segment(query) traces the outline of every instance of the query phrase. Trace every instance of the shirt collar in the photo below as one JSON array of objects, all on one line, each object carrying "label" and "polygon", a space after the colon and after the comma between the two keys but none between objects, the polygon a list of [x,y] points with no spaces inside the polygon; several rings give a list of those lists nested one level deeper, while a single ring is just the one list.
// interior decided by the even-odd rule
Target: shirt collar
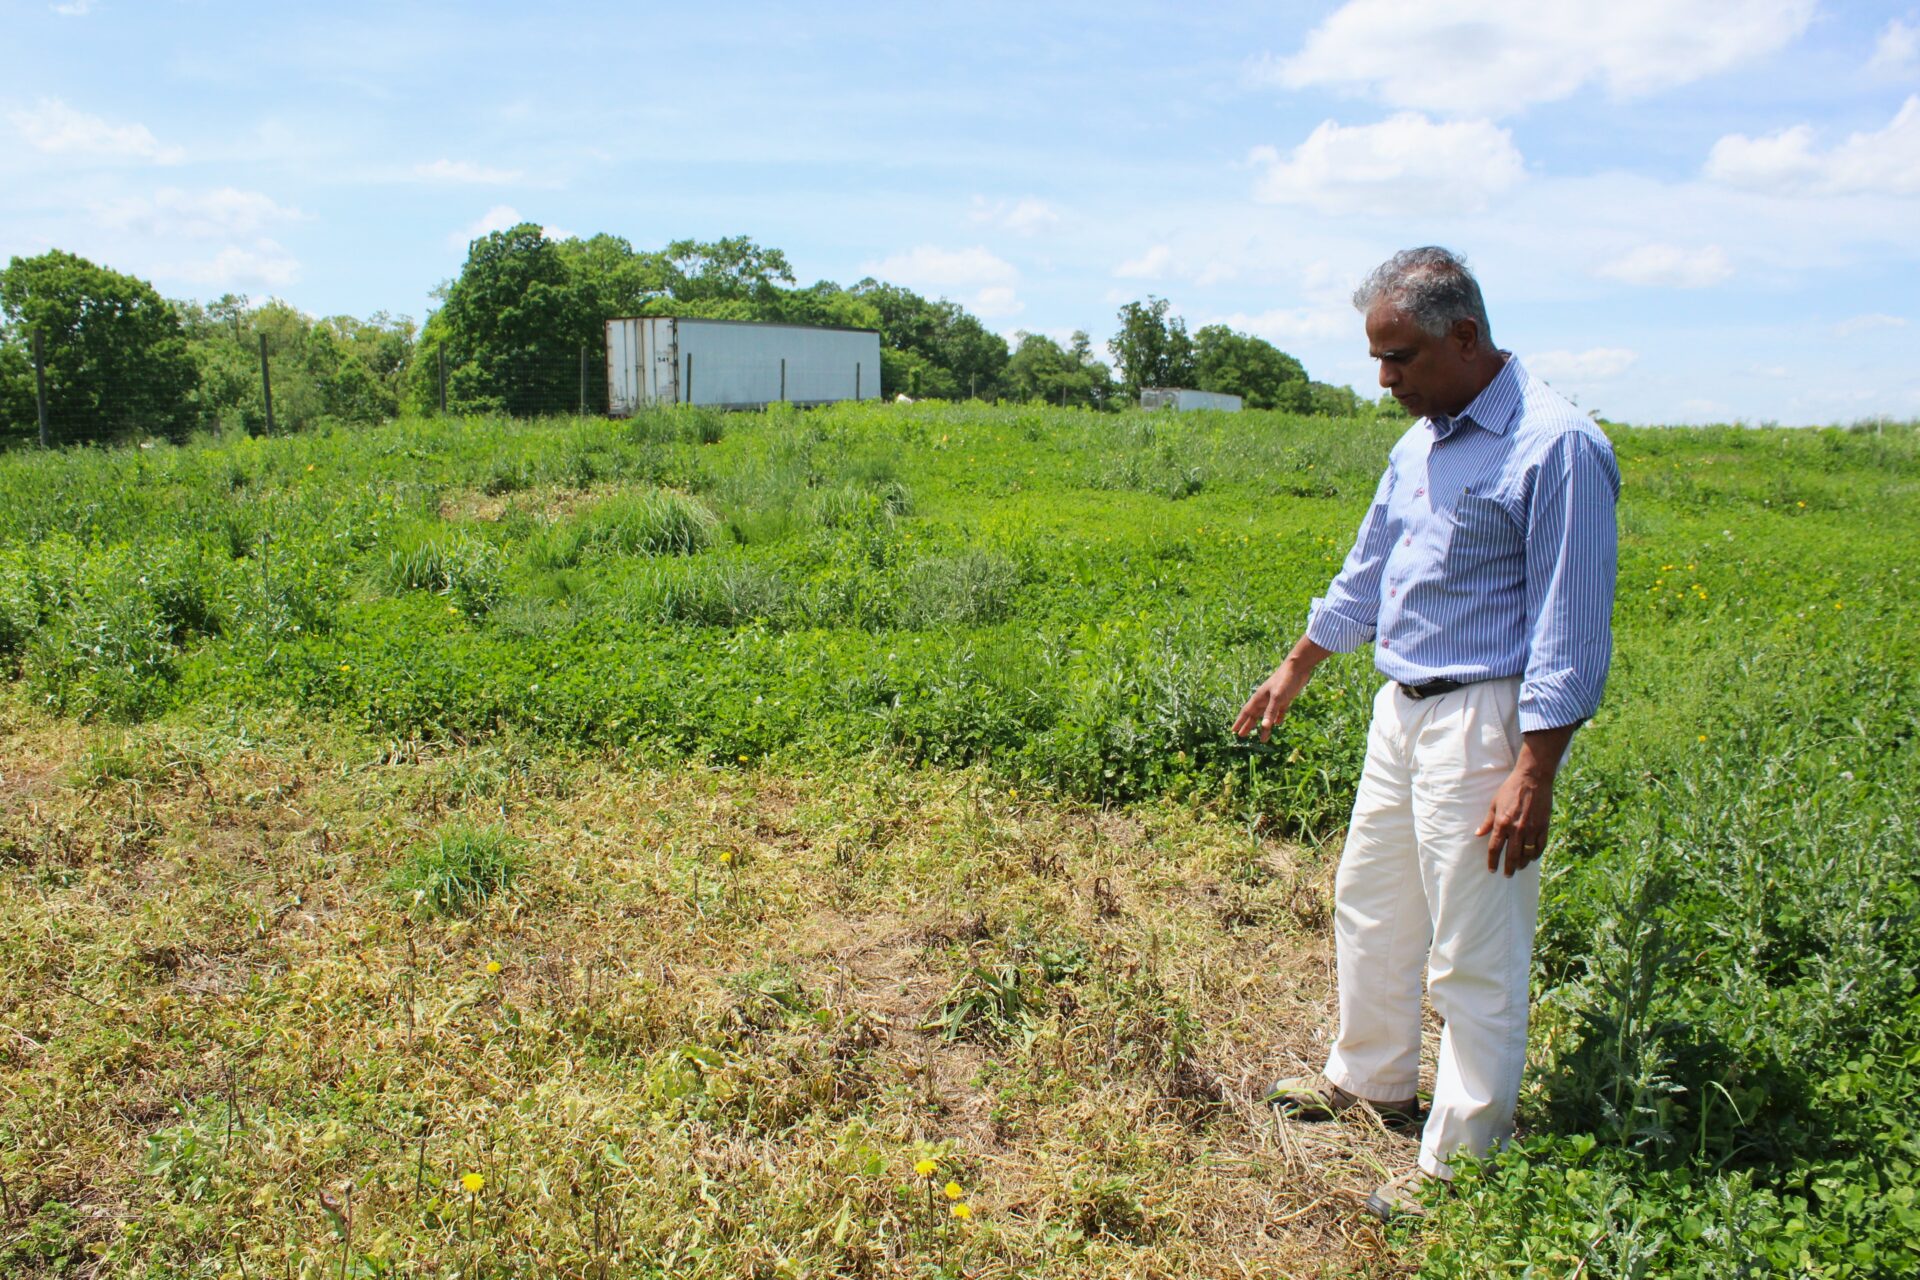
[{"label": "shirt collar", "polygon": [[1456,416],[1436,415],[1429,419],[1435,439],[1444,439],[1453,434],[1461,423],[1470,421],[1474,425],[1497,435],[1505,435],[1520,407],[1525,373],[1518,359],[1508,354],[1501,370],[1489,384]]}]

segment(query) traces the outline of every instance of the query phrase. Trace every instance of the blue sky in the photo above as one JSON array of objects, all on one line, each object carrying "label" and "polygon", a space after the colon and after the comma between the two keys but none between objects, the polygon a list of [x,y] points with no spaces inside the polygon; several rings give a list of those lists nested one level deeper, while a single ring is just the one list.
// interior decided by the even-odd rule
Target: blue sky
[{"label": "blue sky", "polygon": [[1465,253],[1481,273],[1496,338],[1588,408],[1625,421],[1849,421],[1869,415],[1920,416],[1920,6],[1809,0],[1350,0],[1346,3],[845,5],[697,4],[252,4],[151,0],[0,0],[10,74],[0,86],[0,258],[64,248],[151,279],[169,297],[278,296],[314,313],[424,313],[475,233],[526,218],[562,234],[618,233],[641,247],[741,233],[786,250],[803,282],[875,275],[965,303],[999,331],[1111,334],[1120,302],[1158,293],[1194,326],[1222,321],[1274,340],[1321,378],[1373,391],[1373,369],[1347,295],[1366,270],[1397,247],[1437,241]]}]

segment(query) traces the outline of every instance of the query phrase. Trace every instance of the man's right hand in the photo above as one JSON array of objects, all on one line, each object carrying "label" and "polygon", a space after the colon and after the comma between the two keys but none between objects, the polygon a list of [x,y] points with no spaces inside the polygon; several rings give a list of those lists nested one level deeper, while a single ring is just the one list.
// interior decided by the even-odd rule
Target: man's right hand
[{"label": "man's right hand", "polygon": [[1295,646],[1285,661],[1256,689],[1239,714],[1232,727],[1235,734],[1243,738],[1258,729],[1260,742],[1269,742],[1272,728],[1283,722],[1294,701],[1307,684],[1314,670],[1332,652],[1303,637]]}]

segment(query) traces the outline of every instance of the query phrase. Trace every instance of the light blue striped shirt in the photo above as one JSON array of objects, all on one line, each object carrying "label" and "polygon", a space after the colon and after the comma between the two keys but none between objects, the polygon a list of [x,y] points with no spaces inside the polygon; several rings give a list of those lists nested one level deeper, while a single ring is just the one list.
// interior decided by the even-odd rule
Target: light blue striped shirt
[{"label": "light blue striped shirt", "polygon": [[1590,717],[1599,704],[1611,657],[1611,620],[1617,560],[1616,502],[1621,481],[1611,445],[1590,419],[1510,357],[1496,378],[1456,417],[1421,418],[1397,443],[1352,550],[1324,596],[1312,602],[1306,635],[1329,651],[1348,652],[1376,637],[1375,667],[1389,679],[1412,685],[1441,678],[1467,681],[1521,675],[1519,711],[1522,732],[1566,726]]}]

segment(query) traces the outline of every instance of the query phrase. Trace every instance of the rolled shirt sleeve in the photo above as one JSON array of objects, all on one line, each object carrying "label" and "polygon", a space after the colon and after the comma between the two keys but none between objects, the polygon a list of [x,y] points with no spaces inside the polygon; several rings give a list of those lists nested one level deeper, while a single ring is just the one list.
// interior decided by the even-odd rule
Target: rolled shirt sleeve
[{"label": "rolled shirt sleeve", "polygon": [[1618,551],[1615,511],[1621,480],[1612,449],[1604,439],[1582,432],[1569,432],[1558,438],[1540,461],[1529,505],[1525,545],[1525,622],[1529,647],[1518,704],[1522,732],[1559,728],[1589,719],[1599,705],[1611,659],[1611,622]]},{"label": "rolled shirt sleeve", "polygon": [[1306,633],[1311,641],[1333,652],[1351,652],[1374,638],[1379,614],[1382,575],[1394,537],[1389,510],[1394,484],[1394,468],[1391,461],[1379,481],[1373,502],[1341,570],[1328,587],[1326,595],[1312,599]]}]

